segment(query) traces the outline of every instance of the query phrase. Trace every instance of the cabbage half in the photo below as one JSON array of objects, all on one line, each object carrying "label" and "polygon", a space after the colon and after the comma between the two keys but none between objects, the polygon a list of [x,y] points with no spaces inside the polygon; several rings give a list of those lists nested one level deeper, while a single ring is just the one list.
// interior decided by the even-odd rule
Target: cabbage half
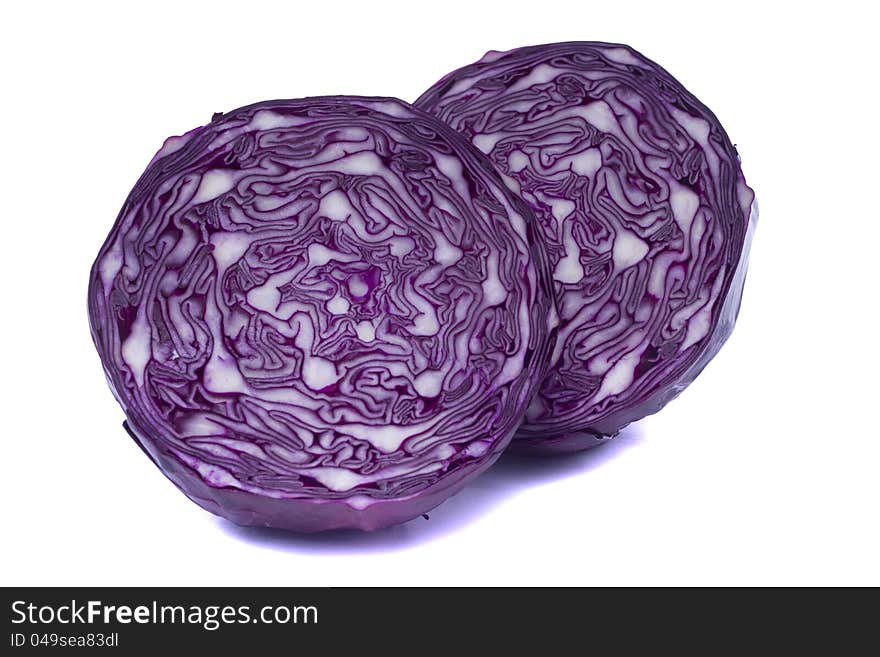
[{"label": "cabbage half", "polygon": [[509,191],[482,153],[436,119],[393,98],[329,97],[260,103],[216,116],[210,124],[166,141],[131,192],[92,269],[88,299],[91,328],[109,383],[127,418],[127,428],[159,468],[197,505],[237,523],[310,531],[349,527],[372,529],[408,520],[436,506],[493,462],[510,441],[544,373],[555,315],[549,268],[531,211]]},{"label": "cabbage half", "polygon": [[415,104],[445,121],[489,156],[508,184],[536,212],[551,261],[561,323],[551,355],[551,366],[513,444],[530,451],[566,452],[595,446],[631,422],[659,410],[691,383],[730,335],[740,306],[750,236],[757,218],[753,192],[745,183],[736,150],[715,116],[667,72],[626,45],[585,42],[532,46],[507,52],[489,52],[478,62],[450,73],[421,96]]}]

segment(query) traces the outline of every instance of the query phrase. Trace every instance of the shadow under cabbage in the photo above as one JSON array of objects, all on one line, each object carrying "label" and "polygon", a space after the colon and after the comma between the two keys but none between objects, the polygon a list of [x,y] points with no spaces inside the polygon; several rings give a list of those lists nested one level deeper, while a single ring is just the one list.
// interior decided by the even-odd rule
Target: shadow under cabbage
[{"label": "shadow under cabbage", "polygon": [[221,518],[216,519],[222,530],[231,536],[250,543],[280,550],[322,553],[340,553],[374,551],[391,551],[415,546],[458,530],[487,513],[494,507],[531,487],[540,486],[573,476],[582,476],[640,443],[644,436],[637,425],[629,425],[615,438],[602,445],[580,453],[548,456],[528,456],[506,453],[491,467],[461,491],[428,513],[428,518],[419,517],[402,524],[370,532],[355,530],[340,530],[311,534],[301,534],[272,528],[240,526]]}]

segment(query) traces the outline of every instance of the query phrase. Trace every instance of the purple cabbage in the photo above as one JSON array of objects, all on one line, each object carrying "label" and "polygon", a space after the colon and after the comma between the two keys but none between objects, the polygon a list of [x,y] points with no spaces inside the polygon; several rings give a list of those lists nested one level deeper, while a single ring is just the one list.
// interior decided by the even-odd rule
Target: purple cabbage
[{"label": "purple cabbage", "polygon": [[550,270],[531,211],[511,193],[485,157],[466,140],[433,117],[392,98],[328,97],[259,103],[217,116],[210,124],[166,141],[132,190],[92,268],[88,298],[92,334],[113,392],[126,413],[128,430],[154,462],[189,497],[202,507],[237,523],[310,531],[350,527],[373,529],[414,518],[437,505],[490,465],[508,444],[544,374],[555,316]]},{"label": "purple cabbage", "polygon": [[467,137],[490,158],[510,186],[536,213],[552,264],[561,324],[551,356],[551,366],[513,444],[522,449],[543,452],[565,452],[592,447],[633,421],[655,412],[676,396],[698,375],[731,333],[739,309],[751,232],[757,217],[753,191],[745,183],[736,150],[715,116],[665,70],[625,45],[581,42],[533,46],[506,52],[489,52],[478,62],[450,73],[421,96],[415,105],[430,112]]}]

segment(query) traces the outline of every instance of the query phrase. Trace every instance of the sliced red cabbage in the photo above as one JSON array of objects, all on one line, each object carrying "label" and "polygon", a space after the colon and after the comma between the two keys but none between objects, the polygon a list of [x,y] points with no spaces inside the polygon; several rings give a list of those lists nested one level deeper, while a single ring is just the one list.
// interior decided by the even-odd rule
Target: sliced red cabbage
[{"label": "sliced red cabbage", "polygon": [[93,337],[112,389],[127,417],[127,428],[162,471],[199,506],[238,523],[309,531],[349,527],[372,529],[408,520],[434,507],[491,464],[509,442],[543,374],[554,313],[550,273],[530,210],[509,191],[483,155],[440,121],[393,98],[329,97],[260,103],[215,117],[212,123],[167,141],[134,187],[92,269],[88,305]]},{"label": "sliced red cabbage", "polygon": [[589,448],[633,421],[659,410],[697,376],[731,333],[739,309],[751,230],[757,218],[753,192],[745,183],[736,150],[715,116],[664,69],[625,45],[579,42],[526,47],[508,52],[489,52],[478,62],[450,73],[426,92],[415,104],[440,118],[489,155],[510,186],[533,208],[541,223],[554,270],[561,324],[552,355],[552,366],[514,442],[519,448],[550,452]]}]

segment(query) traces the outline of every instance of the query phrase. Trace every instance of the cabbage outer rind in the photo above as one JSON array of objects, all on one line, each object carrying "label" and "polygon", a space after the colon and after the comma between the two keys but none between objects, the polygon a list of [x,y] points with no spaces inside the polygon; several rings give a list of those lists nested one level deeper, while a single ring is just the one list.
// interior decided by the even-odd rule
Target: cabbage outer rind
[{"label": "cabbage outer rind", "polygon": [[461,132],[490,157],[511,188],[532,207],[540,222],[552,263],[561,323],[547,374],[511,447],[524,451],[570,452],[600,444],[631,422],[660,410],[695,378],[730,335],[738,312],[747,263],[748,246],[757,215],[753,192],[745,183],[737,152],[715,116],[666,71],[626,45],[574,41],[522,48],[503,53],[492,51],[476,63],[451,72],[414,103]]}]

